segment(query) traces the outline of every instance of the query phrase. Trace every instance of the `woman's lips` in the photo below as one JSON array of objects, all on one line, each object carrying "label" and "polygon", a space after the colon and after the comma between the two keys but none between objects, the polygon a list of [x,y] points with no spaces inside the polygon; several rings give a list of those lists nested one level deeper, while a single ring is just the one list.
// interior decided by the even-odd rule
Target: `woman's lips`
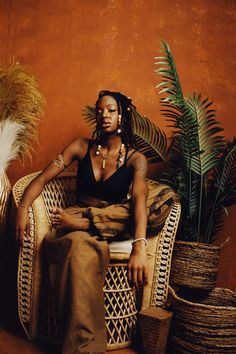
[{"label": "woman's lips", "polygon": [[111,124],[112,123],[106,122],[102,122],[101,126],[102,124],[102,128],[109,128]]}]

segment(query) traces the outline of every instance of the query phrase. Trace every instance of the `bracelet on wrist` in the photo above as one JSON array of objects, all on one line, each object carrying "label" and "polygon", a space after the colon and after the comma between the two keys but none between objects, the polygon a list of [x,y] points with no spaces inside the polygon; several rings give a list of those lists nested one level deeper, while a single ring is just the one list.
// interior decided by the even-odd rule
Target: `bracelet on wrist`
[{"label": "bracelet on wrist", "polygon": [[146,242],[145,243],[145,247],[146,246],[148,242],[146,238],[145,237],[142,237],[138,238],[132,241],[131,243],[132,245],[137,242],[142,241]]}]

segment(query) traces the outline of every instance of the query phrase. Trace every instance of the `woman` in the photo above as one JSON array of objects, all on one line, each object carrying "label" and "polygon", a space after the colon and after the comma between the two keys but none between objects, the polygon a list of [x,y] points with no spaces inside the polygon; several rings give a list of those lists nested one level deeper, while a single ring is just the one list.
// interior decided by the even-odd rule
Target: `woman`
[{"label": "woman", "polygon": [[[45,184],[54,178],[76,159],[79,163],[78,167],[77,190],[77,206],[64,210],[57,208],[52,209],[51,222],[54,229],[46,236],[44,245],[49,267],[51,284],[57,300],[57,307],[64,324],[64,334],[63,353],[102,353],[106,351],[105,315],[104,311],[103,290],[104,279],[109,261],[109,251],[107,243],[108,238],[116,236],[127,227],[129,218],[131,218],[132,250],[128,264],[128,278],[131,284],[137,287],[147,283],[146,237],[147,219],[147,187],[146,180],[147,162],[145,157],[134,149],[133,136],[131,126],[131,113],[134,108],[131,99],[118,92],[101,91],[96,104],[96,114],[97,124],[94,141],[80,137],[71,142],[55,160],[38,176],[28,186],[23,196],[17,212],[17,236],[22,246],[23,234],[29,232],[28,208],[41,192]],[[132,184],[130,203],[125,199]]]}]

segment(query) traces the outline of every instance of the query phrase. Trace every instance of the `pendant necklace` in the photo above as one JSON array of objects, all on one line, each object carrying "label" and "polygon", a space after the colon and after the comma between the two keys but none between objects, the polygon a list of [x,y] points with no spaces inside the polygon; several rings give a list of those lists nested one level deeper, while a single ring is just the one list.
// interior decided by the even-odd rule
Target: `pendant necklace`
[{"label": "pendant necklace", "polygon": [[106,159],[110,159],[106,156],[104,156],[104,155],[101,150],[100,153],[102,157],[103,161],[102,159],[102,169],[105,169],[106,165]]},{"label": "pendant necklace", "polygon": [[[101,146],[100,143],[97,147],[96,154],[95,152],[96,156],[101,155],[102,159],[102,169],[105,169],[106,165],[106,160],[109,159],[106,155],[105,157],[103,153],[101,150]],[[118,154],[117,165],[117,169],[119,168],[122,163],[123,157],[122,158],[124,148],[124,144],[122,143],[120,146],[119,152]]]}]

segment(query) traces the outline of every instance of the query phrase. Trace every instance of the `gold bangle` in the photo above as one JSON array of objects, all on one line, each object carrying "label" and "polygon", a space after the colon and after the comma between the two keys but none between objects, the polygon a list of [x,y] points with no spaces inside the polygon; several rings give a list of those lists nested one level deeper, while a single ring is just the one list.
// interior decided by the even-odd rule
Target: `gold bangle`
[{"label": "gold bangle", "polygon": [[52,164],[53,162],[55,166],[59,168],[65,168],[66,166],[65,161],[64,163],[64,159],[62,155],[63,154],[59,154],[57,158],[52,161]]}]

